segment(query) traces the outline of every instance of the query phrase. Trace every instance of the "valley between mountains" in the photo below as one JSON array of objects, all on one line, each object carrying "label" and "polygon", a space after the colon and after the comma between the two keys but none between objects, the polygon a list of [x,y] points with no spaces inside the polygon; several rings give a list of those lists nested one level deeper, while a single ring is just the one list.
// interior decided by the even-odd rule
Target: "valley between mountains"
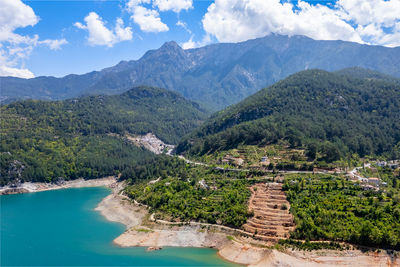
[{"label": "valley between mountains", "polygon": [[237,263],[258,266],[320,266],[332,265],[399,266],[400,227],[400,79],[369,70],[353,68],[334,72],[315,69],[302,71],[261,90],[239,102],[212,114],[201,105],[171,91],[154,87],[138,86],[118,95],[104,95],[86,96],[57,101],[21,100],[1,106],[1,194],[19,193],[78,186],[110,186],[113,193],[104,199],[97,208],[107,219],[126,224],[127,231],[113,241],[119,246],[143,246],[159,249],[165,246],[214,247],[223,258]]}]

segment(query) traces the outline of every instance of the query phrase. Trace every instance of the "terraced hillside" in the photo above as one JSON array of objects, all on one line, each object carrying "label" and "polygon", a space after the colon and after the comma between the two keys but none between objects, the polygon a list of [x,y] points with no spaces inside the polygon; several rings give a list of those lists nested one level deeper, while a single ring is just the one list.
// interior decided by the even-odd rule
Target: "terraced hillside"
[{"label": "terraced hillside", "polygon": [[289,212],[289,203],[286,198],[285,194],[282,190],[282,184],[276,183],[260,183],[251,187],[252,195],[249,202],[249,209],[254,212],[254,216],[247,221],[243,226],[244,230],[248,232],[253,233],[255,238],[268,242],[274,243],[281,239],[289,237],[289,231],[293,231],[295,226],[293,221],[293,217]]}]

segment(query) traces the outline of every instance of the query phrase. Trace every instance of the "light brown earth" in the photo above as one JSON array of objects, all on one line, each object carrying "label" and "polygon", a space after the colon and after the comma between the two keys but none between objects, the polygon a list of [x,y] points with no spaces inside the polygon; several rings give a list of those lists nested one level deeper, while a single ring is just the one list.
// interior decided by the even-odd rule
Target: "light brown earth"
[{"label": "light brown earth", "polygon": [[[26,192],[35,192],[68,188],[102,186],[112,187],[112,194],[103,199],[96,208],[106,219],[126,225],[127,230],[113,241],[120,246],[137,246],[152,247],[151,251],[165,246],[186,247],[209,247],[217,249],[220,256],[226,260],[244,265],[264,267],[271,266],[297,266],[301,267],[342,266],[362,267],[377,266],[400,266],[400,256],[394,257],[385,251],[364,253],[358,250],[337,251],[327,250],[321,250],[309,252],[288,250],[280,251],[266,247],[272,242],[265,242],[259,238],[255,239],[245,231],[226,227],[197,223],[189,225],[178,226],[161,221],[152,222],[146,207],[133,202],[128,198],[120,193],[125,184],[116,182],[116,177],[107,177],[102,179],[88,180],[79,179],[67,182],[61,186],[44,183],[26,183],[17,189]],[[256,185],[252,189],[253,194],[248,207],[253,209],[255,216],[246,223],[252,222],[260,214],[265,215],[258,210],[266,205],[284,203],[289,207],[288,203],[276,201],[280,199],[279,186],[273,185]],[[256,225],[260,230],[267,229],[265,225],[277,221],[267,218],[276,218],[287,212],[281,212],[278,207],[275,212],[271,212],[260,225]],[[271,232],[260,234],[269,238],[273,236],[285,236],[287,229],[283,228]],[[282,224],[290,222],[288,217],[278,222]]]},{"label": "light brown earth", "polygon": [[118,182],[112,189],[112,194],[109,195],[102,200],[95,209],[95,210],[100,212],[107,220],[121,223],[125,225],[127,229],[141,224],[143,220],[147,213],[147,209],[145,207],[137,205],[133,205],[131,200],[127,197],[121,194],[120,193],[124,186],[124,182]]},{"label": "light brown earth", "polygon": [[249,209],[254,212],[254,216],[248,220],[246,224],[243,225],[243,229],[248,232],[252,233],[254,238],[257,239],[262,240],[270,244],[276,243],[280,239],[284,239],[289,236],[289,232],[294,230],[293,216],[289,213],[290,205],[282,188],[282,184],[278,183],[260,183],[251,187],[252,195],[249,201]]},{"label": "light brown earth", "polygon": [[161,154],[165,152],[165,153],[170,155],[172,152],[174,148],[174,146],[165,143],[152,133],[147,133],[146,135],[142,135],[132,136],[127,134],[126,133],[125,138],[134,144],[139,147],[142,147],[156,154]]},{"label": "light brown earth", "polygon": [[346,266],[361,267],[377,267],[392,266],[390,267],[400,266],[400,262],[399,258],[393,259],[390,255],[385,252],[376,253],[372,252],[368,253],[364,253],[358,250],[342,251],[321,250],[309,252],[288,250],[284,251],[279,251],[275,249],[268,249],[258,248],[253,246],[240,244],[230,244],[224,247],[219,250],[219,255],[231,261],[244,264],[251,266],[263,267],[272,266],[284,267],[288,266],[299,267]]},{"label": "light brown earth", "polygon": [[25,193],[30,193],[43,191],[63,189],[71,188],[88,187],[94,187],[105,186],[110,187],[117,182],[117,178],[113,176],[109,176],[111,177],[106,177],[102,178],[86,180],[82,179],[78,179],[69,181],[65,181],[64,183],[59,185],[51,183],[37,183],[29,182],[23,183],[17,187],[11,187],[7,186],[3,187],[0,187],[0,195],[12,194]]},{"label": "light brown earth", "polygon": [[[400,266],[400,258],[393,259],[385,251],[378,253],[364,253],[358,250],[337,251],[323,250],[309,252],[288,250],[280,251],[267,247],[272,242],[266,242],[262,240],[243,235],[242,230],[229,229],[228,227],[214,226],[206,224],[194,223],[179,226],[174,223],[166,222],[159,220],[153,222],[147,208],[131,201],[119,193],[124,185],[120,184],[113,189],[113,193],[105,198],[96,209],[100,211],[107,219],[125,224],[128,229],[112,242],[123,247],[135,246],[159,248],[164,246],[181,247],[204,247],[217,249],[220,256],[226,260],[240,264],[259,267],[276,266],[280,267],[293,266],[307,267],[338,266],[368,267],[377,266]],[[250,208],[257,209],[266,203],[275,205],[275,200],[282,199],[279,185],[255,185],[262,189],[252,190],[253,194],[252,198],[255,202],[250,202]],[[286,215],[290,213],[286,212],[272,212],[272,218],[285,214],[286,218],[280,222],[282,227],[292,227],[294,226],[282,226],[286,223],[293,223]],[[283,228],[275,231],[276,237],[285,235],[288,229]],[[276,201],[281,204],[285,203],[289,209],[288,203]],[[266,223],[275,221],[266,219]],[[255,216],[259,213],[255,209]],[[271,237],[269,234],[264,236]]]}]

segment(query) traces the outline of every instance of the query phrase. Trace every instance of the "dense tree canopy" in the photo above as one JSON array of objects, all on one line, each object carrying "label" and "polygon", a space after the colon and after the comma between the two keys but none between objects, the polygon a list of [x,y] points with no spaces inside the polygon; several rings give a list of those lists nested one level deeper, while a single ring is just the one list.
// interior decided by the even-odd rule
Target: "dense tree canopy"
[{"label": "dense tree canopy", "polygon": [[[156,213],[156,217],[169,220],[182,222],[187,221],[195,221],[239,227],[246,222],[246,219],[251,215],[247,207],[247,202],[250,195],[249,184],[244,173],[234,172],[224,175],[219,171],[211,167],[191,165],[187,164],[181,159],[163,156],[148,160],[146,164],[132,166],[132,168],[122,174],[126,178],[133,184],[125,189],[128,196],[139,202],[149,206]],[[247,176],[252,175],[247,172]],[[138,182],[137,179],[143,180]],[[148,181],[152,179],[152,183]]]},{"label": "dense tree canopy", "polygon": [[236,147],[240,144],[262,144],[275,143],[283,139],[293,147],[304,147],[308,150],[310,155],[320,152],[326,161],[334,161],[347,154],[357,153],[361,156],[376,154],[394,158],[400,158],[400,88],[399,84],[386,79],[354,78],[350,75],[336,74],[318,70],[311,70],[298,73],[259,92],[241,102],[213,115],[204,125],[182,141],[178,147],[178,153],[187,151],[192,154],[204,154],[219,150],[224,150]]},{"label": "dense tree canopy", "polygon": [[[393,196],[387,190],[385,195],[382,191],[363,190],[359,185],[341,178],[332,176],[323,176],[307,176],[288,177],[285,182],[284,187],[291,205],[291,212],[295,215],[296,229],[291,237],[296,239],[317,240],[329,240],[342,241],[369,246],[400,249],[400,202],[398,196]],[[393,188],[389,189],[398,192],[398,188]]]},{"label": "dense tree canopy", "polygon": [[117,96],[92,96],[62,101],[35,101],[29,100],[1,106],[1,141],[0,145],[1,155],[1,185],[18,178],[22,180],[49,181],[59,177],[70,179],[81,177],[91,178],[115,174],[124,170],[138,160],[153,157],[151,153],[138,148],[117,137],[109,134],[144,134],[151,132],[167,143],[176,143],[182,135],[189,132],[201,122],[205,115],[203,111],[195,104],[172,92],[157,88],[139,87]]}]

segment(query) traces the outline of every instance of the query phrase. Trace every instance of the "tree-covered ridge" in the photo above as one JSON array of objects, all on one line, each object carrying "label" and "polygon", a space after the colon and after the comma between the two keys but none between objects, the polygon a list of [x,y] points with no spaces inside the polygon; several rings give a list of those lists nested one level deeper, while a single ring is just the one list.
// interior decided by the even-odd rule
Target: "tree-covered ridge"
[{"label": "tree-covered ridge", "polygon": [[240,144],[262,144],[275,143],[281,140],[285,140],[293,147],[305,147],[309,152],[310,157],[318,151],[326,155],[325,161],[332,161],[351,153],[357,153],[361,156],[375,154],[400,158],[400,86],[395,83],[379,79],[354,78],[349,75],[336,74],[318,70],[310,70],[295,74],[286,79],[260,91],[241,102],[215,114],[202,126],[178,145],[178,152],[188,151],[193,154],[204,154],[219,150],[224,150],[236,147]]},{"label": "tree-covered ridge", "polygon": [[336,74],[347,76],[354,78],[365,79],[374,80],[378,80],[400,84],[400,78],[395,77],[379,72],[372,70],[359,67],[350,67],[352,68],[347,68],[337,71],[333,72]]},{"label": "tree-covered ridge", "polygon": [[79,177],[91,178],[115,174],[124,170],[139,160],[153,157],[151,153],[138,148],[110,134],[143,134],[151,132],[167,143],[176,143],[181,136],[189,132],[201,123],[205,115],[203,111],[195,104],[172,92],[162,89],[146,87],[137,87],[121,95],[111,96],[92,96],[62,101],[22,101],[0,107],[1,125],[1,183],[4,184],[18,178],[23,180],[44,181],[50,181],[56,178],[73,179]]},{"label": "tree-covered ridge", "polygon": [[6,119],[5,123],[12,122],[11,116],[23,118],[24,126],[32,129],[50,127],[55,134],[80,134],[84,135],[114,133],[122,134],[126,131],[130,133],[141,134],[152,132],[167,143],[177,143],[180,137],[189,132],[199,125],[205,117],[204,111],[200,109],[198,105],[185,99],[181,96],[173,92],[162,89],[149,87],[137,87],[120,95],[110,96],[92,96],[62,101],[37,101],[31,100],[18,102],[7,105],[1,107],[2,118]]}]

